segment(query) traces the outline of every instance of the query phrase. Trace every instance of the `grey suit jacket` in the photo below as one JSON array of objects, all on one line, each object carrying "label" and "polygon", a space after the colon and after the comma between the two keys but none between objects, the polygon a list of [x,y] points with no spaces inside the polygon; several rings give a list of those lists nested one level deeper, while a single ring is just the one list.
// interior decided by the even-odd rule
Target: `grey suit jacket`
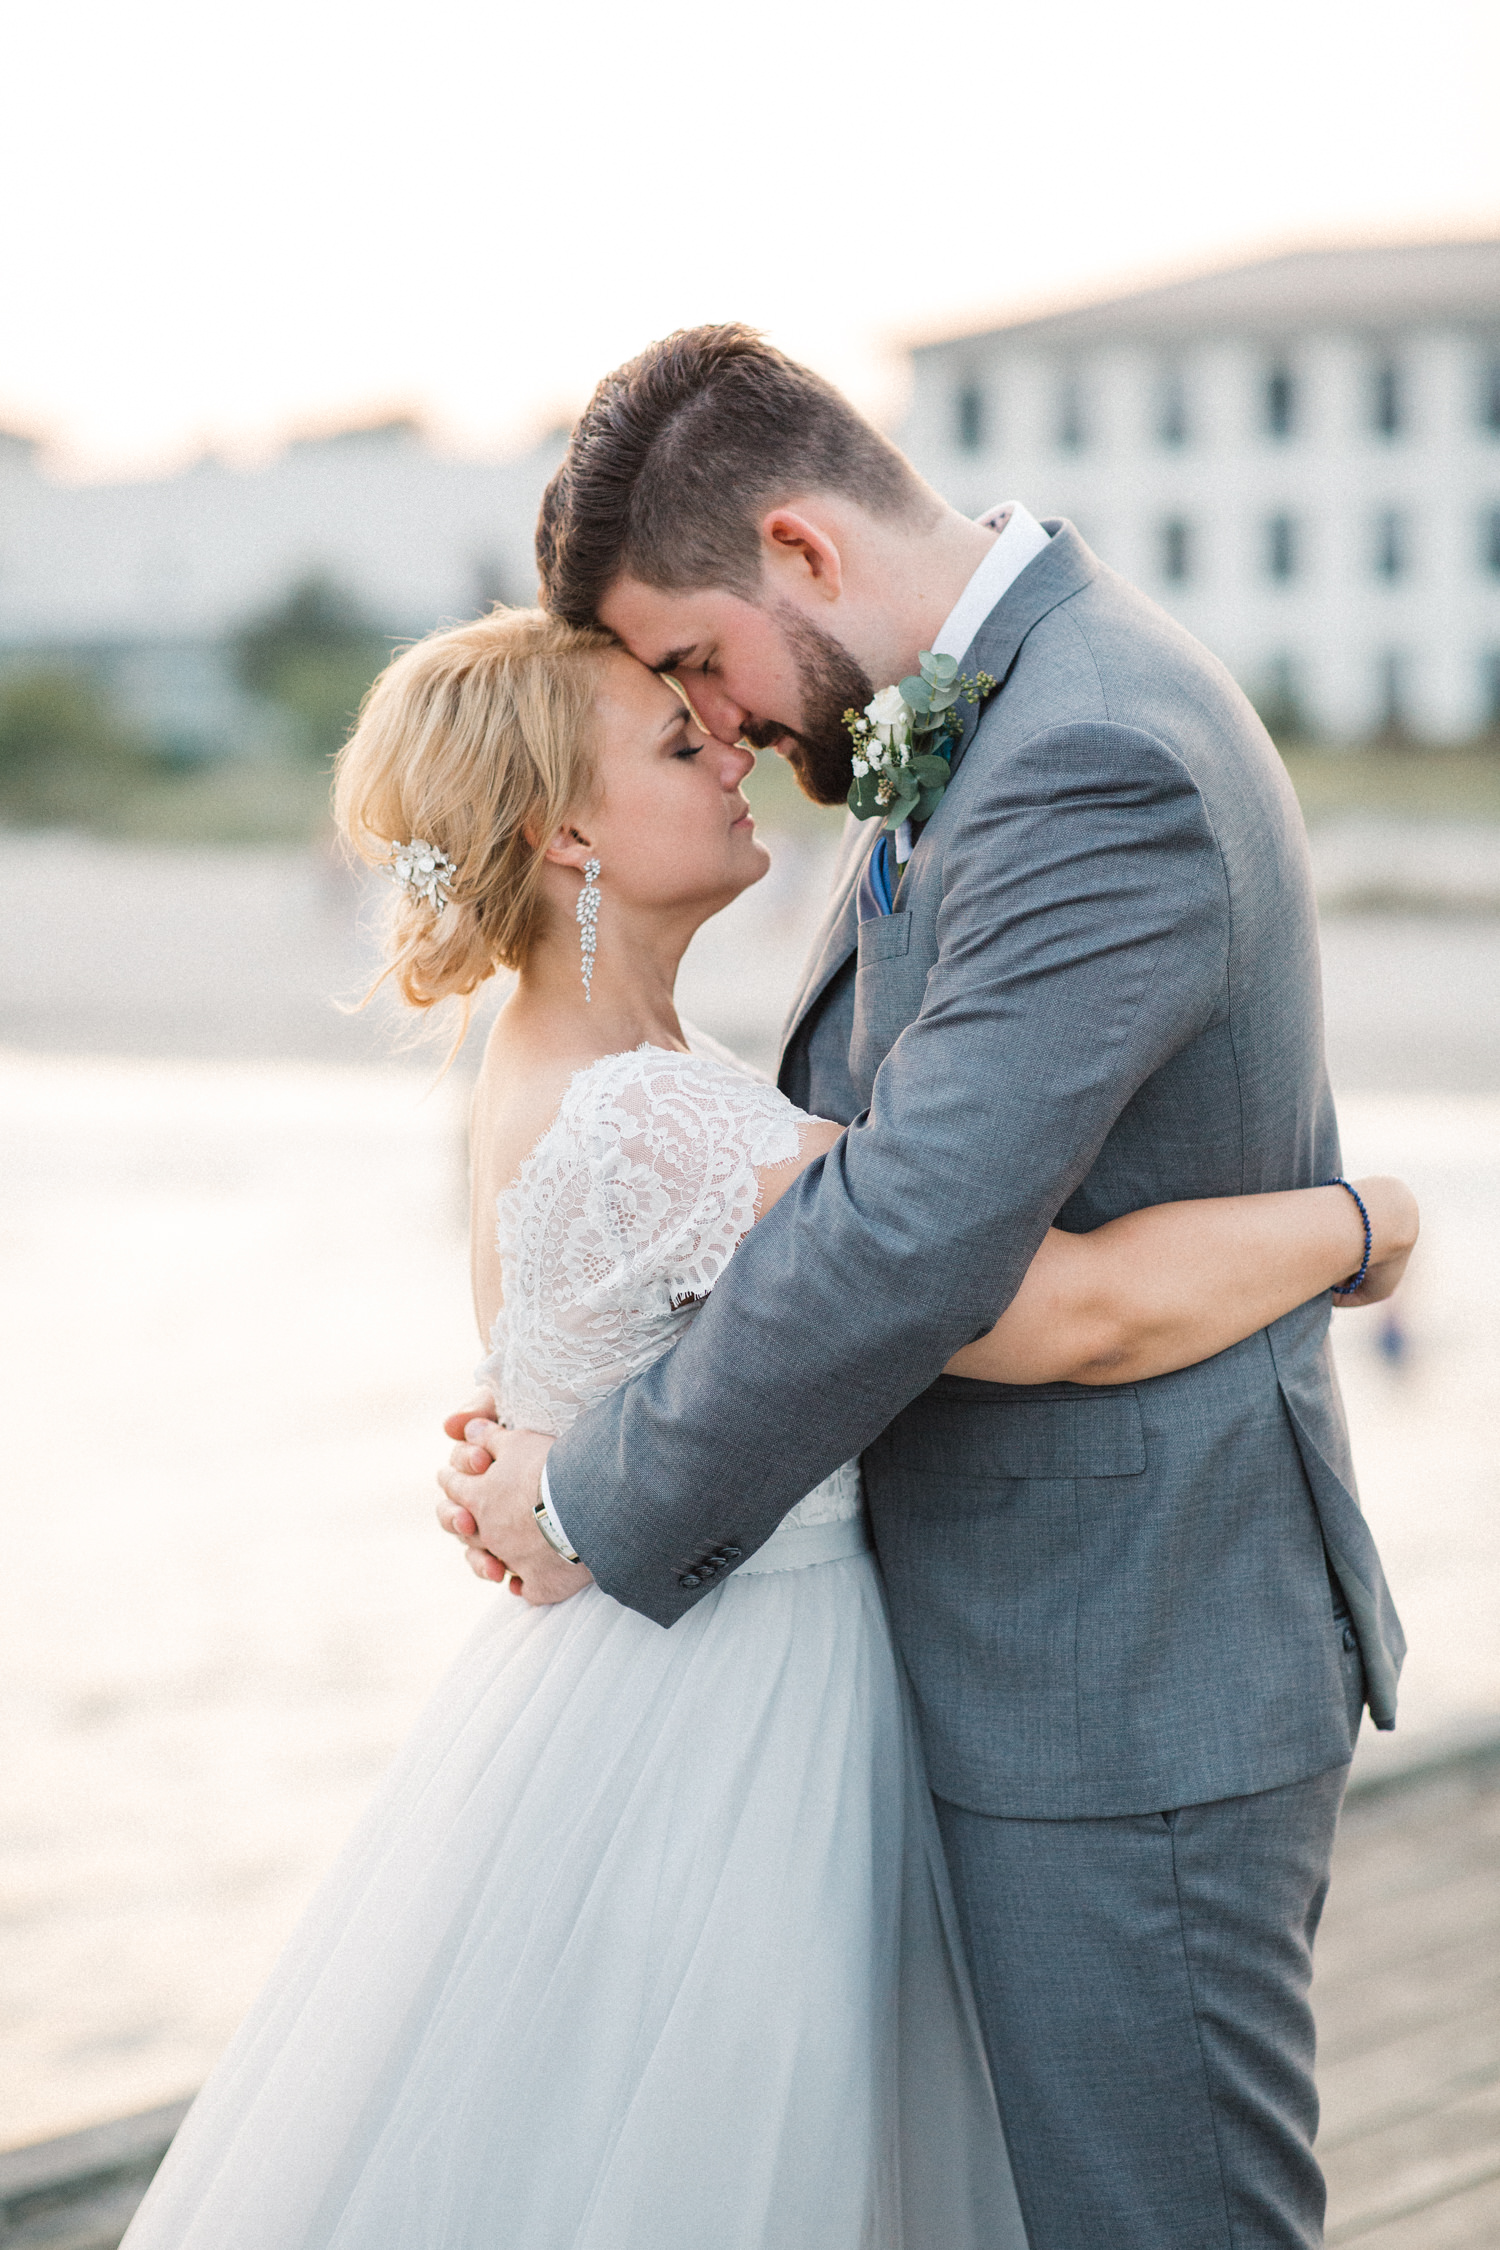
[{"label": "grey suit jacket", "polygon": [[1354,1619],[1372,1717],[1390,1726],[1404,1641],[1357,1501],[1322,1297],[1204,1364],[1133,1386],[1012,1388],[942,1376],[945,1360],[999,1317],[1052,1221],[1077,1230],[1156,1201],[1304,1186],[1340,1169],[1323,1055],[1315,915],[1301,815],[1272,744],[1224,668],[1060,525],[985,623],[964,663],[1002,681],[959,745],[951,786],[916,846],[891,916],[858,926],[854,889],[875,825],[850,822],[831,904],[788,1026],[780,1081],[794,1100],[851,1127],[748,1237],[681,1344],[566,1433],[548,1463],[553,1498],[599,1583],[627,1605],[668,1626],[715,1582],[692,1566],[714,1547],[756,1548],[802,1492],[856,1452],[937,1793],[979,1811],[1045,1818],[1133,1813],[1275,1787],[1344,1761],[1351,1748],[1331,1571]]}]

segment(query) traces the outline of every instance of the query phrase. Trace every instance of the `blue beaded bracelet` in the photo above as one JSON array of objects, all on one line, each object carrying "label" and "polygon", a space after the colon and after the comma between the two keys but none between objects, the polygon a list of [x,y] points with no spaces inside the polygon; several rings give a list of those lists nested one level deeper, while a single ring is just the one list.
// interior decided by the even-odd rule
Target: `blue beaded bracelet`
[{"label": "blue beaded bracelet", "polygon": [[1344,1188],[1353,1199],[1360,1213],[1364,1231],[1364,1256],[1357,1273],[1343,1284],[1335,1286],[1334,1295],[1350,1295],[1362,1286],[1368,1274],[1371,1259],[1373,1238],[1371,1221],[1365,1204],[1358,1192],[1347,1179],[1339,1176],[1319,1184]]}]

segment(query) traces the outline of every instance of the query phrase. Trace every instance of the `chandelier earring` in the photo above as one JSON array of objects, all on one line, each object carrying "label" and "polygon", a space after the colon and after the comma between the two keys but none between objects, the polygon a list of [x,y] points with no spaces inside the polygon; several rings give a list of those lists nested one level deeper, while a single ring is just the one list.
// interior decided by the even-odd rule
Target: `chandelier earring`
[{"label": "chandelier earring", "polygon": [[577,899],[576,916],[580,930],[582,980],[586,1002],[591,1002],[591,984],[597,946],[597,924],[599,905],[598,880],[601,862],[596,858],[589,858],[584,867],[584,886]]}]

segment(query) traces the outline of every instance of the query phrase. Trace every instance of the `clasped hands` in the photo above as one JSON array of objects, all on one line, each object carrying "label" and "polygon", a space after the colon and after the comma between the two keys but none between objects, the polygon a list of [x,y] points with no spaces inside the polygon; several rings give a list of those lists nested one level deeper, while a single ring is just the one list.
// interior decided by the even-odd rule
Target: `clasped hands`
[{"label": "clasped hands", "polygon": [[541,1470],[554,1439],[536,1431],[508,1429],[498,1422],[494,1399],[482,1392],[444,1421],[444,1432],[455,1441],[448,1466],[437,1473],[442,1495],[436,1510],[440,1527],[463,1544],[470,1569],[481,1579],[506,1585],[510,1592],[537,1606],[562,1602],[592,1581],[586,1565],[567,1562],[544,1537],[534,1512],[540,1493]]}]

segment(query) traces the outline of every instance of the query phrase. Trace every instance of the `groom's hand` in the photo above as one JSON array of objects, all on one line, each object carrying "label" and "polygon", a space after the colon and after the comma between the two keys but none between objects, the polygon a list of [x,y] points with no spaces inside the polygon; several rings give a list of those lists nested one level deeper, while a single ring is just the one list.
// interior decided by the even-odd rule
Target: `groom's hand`
[{"label": "groom's hand", "polygon": [[440,1525],[465,1546],[468,1563],[478,1577],[497,1583],[509,1577],[510,1590],[535,1605],[557,1604],[592,1582],[586,1565],[568,1563],[543,1536],[533,1511],[540,1496],[540,1474],[553,1439],[538,1432],[505,1429],[494,1420],[493,1402],[487,1397],[449,1417],[443,1427],[457,1439],[449,1466],[437,1474],[443,1497],[436,1508]]}]

